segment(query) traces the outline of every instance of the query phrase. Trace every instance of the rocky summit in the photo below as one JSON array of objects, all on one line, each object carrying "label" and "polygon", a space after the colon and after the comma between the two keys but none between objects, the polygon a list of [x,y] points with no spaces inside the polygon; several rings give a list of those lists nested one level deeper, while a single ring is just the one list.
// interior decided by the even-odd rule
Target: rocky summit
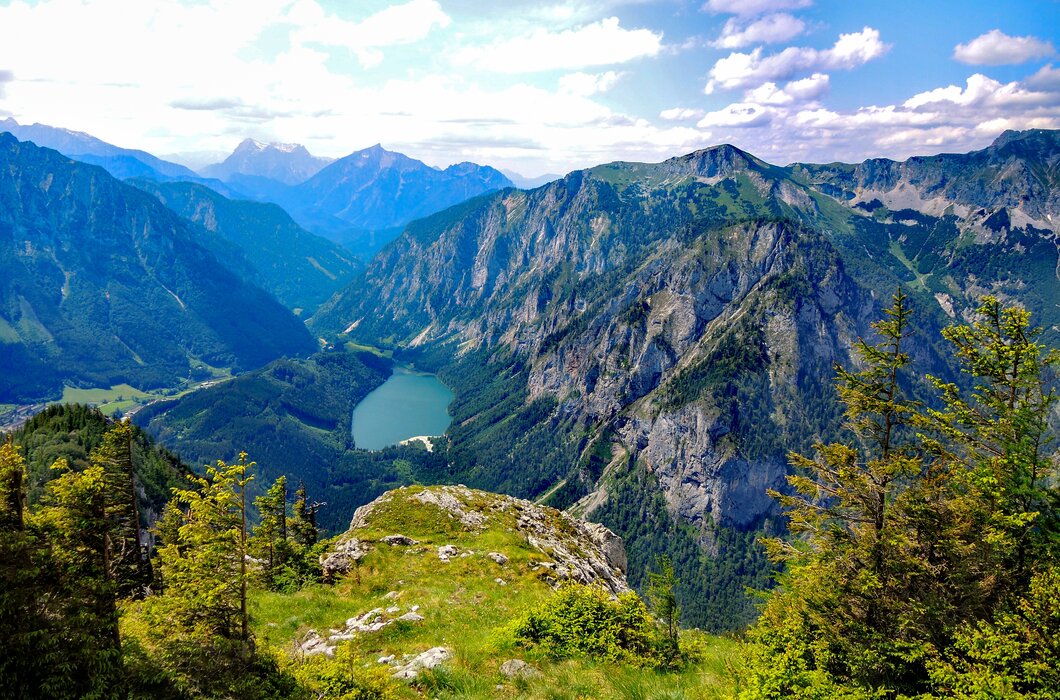
[{"label": "rocky summit", "polygon": [[390,491],[356,510],[348,532],[338,538],[330,551],[320,557],[325,577],[332,579],[355,572],[377,550],[396,550],[409,557],[422,557],[443,565],[465,560],[493,562],[481,564],[497,575],[493,582],[507,586],[506,576],[529,574],[555,588],[566,582],[599,585],[615,595],[630,591],[624,576],[628,561],[622,539],[602,525],[577,520],[566,513],[509,496],[457,486],[411,487]]}]

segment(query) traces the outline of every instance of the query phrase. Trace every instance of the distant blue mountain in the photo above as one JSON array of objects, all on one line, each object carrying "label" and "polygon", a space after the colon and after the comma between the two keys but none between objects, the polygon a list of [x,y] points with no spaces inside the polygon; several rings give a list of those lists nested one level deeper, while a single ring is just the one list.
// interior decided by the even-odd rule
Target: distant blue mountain
[{"label": "distant blue mountain", "polygon": [[[292,145],[268,146],[247,140],[224,163],[204,169],[203,174],[220,174],[229,185],[252,199],[280,204],[303,227],[344,244],[361,255],[369,255],[397,235],[405,224],[485,193],[513,186],[512,181],[496,169],[467,162],[440,169],[378,145],[352,153],[327,165],[303,182],[292,185],[278,179],[279,163],[286,162],[291,169],[298,162],[303,168],[312,166],[305,157],[313,158],[303,147]],[[288,181],[294,177],[294,170],[285,170]]]},{"label": "distant blue mountain", "polygon": [[241,142],[232,154],[222,162],[201,169],[202,175],[227,181],[238,176],[268,179],[290,186],[303,182],[314,175],[334,159],[312,156],[304,146],[297,144],[263,143],[248,138]]},{"label": "distant blue mountain", "polygon": [[9,132],[21,141],[29,141],[39,146],[53,149],[72,159],[101,167],[118,179],[143,177],[162,182],[183,181],[201,183],[230,198],[244,198],[242,194],[217,179],[203,178],[187,167],[161,159],[143,150],[121,148],[86,133],[41,124],[21,125],[12,118],[0,119],[0,133]]}]

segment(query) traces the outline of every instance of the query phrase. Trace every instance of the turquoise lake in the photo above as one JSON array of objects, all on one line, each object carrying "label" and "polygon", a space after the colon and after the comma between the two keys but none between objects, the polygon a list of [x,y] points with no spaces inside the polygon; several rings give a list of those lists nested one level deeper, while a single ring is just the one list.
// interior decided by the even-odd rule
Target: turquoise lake
[{"label": "turquoise lake", "polygon": [[397,366],[393,373],[385,383],[367,395],[353,410],[352,430],[355,446],[362,449],[377,450],[416,436],[436,436],[444,434],[452,421],[447,408],[455,396],[436,376]]}]

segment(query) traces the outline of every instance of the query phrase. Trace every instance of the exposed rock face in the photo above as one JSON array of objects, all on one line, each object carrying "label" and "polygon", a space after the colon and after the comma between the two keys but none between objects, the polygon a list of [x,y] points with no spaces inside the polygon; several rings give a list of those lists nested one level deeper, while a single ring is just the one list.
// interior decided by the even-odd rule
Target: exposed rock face
[{"label": "exposed rock face", "polygon": [[[871,326],[899,284],[926,293],[931,308],[916,308],[917,332],[937,338],[931,327],[966,314],[984,292],[1032,301],[1046,328],[1060,328],[1056,306],[1039,300],[1056,298],[1058,164],[1060,147],[1057,131],[1007,134],[981,153],[893,162],[869,161],[857,166],[773,166],[730,146],[720,146],[657,164],[614,163],[575,173],[532,192],[504,191],[417,222],[371,263],[361,281],[326,304],[310,325],[369,339],[387,336],[412,346],[432,345],[493,358],[496,366],[513,367],[531,402],[553,407],[537,426],[565,426],[573,446],[563,454],[568,472],[549,464],[536,479],[489,481],[520,462],[473,466],[459,478],[537,498],[549,489],[573,500],[597,488],[581,512],[609,501],[607,476],[582,466],[594,438],[613,444],[631,467],[623,473],[650,471],[672,516],[699,527],[707,544],[713,527],[752,528],[777,511],[766,489],[785,487],[788,449],[807,449],[841,422],[832,386],[835,361],[851,367],[854,342],[875,337]],[[917,367],[946,372],[924,337],[911,343]]]},{"label": "exposed rock face", "polygon": [[954,213],[970,222],[981,222],[1000,209],[1019,220],[1019,225],[1029,223],[1056,231],[1060,212],[1060,190],[1055,168],[1060,159],[1060,138],[1057,131],[1037,129],[1022,132],[1006,131],[988,148],[967,154],[941,154],[936,156],[914,157],[902,162],[885,159],[871,159],[859,164],[801,165],[795,166],[807,175],[815,185],[829,188],[836,197],[854,204],[878,200],[891,209],[912,209],[938,217],[951,207],[955,207]]},{"label": "exposed rock face", "polygon": [[346,573],[369,552],[369,547],[355,538],[349,538],[336,545],[335,551],[320,556],[320,562],[325,580],[331,580],[338,576]]},{"label": "exposed rock face", "polygon": [[503,663],[499,668],[500,673],[509,678],[514,678],[518,677],[525,678],[531,678],[540,676],[541,674],[539,670],[522,660],[518,659],[512,659]]},{"label": "exposed rock face", "polygon": [[328,635],[323,637],[315,628],[307,631],[298,647],[303,656],[307,657],[322,654],[334,656],[337,645],[342,642],[351,640],[360,635],[375,633],[397,622],[417,623],[422,621],[426,618],[418,612],[420,608],[417,604],[403,614],[397,615],[402,609],[396,605],[386,609],[376,608],[356,617],[348,619],[342,629],[332,629]]}]

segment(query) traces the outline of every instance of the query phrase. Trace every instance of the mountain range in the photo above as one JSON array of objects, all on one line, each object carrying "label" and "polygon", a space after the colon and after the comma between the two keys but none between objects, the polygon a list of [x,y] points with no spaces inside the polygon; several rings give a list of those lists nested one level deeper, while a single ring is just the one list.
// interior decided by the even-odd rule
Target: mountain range
[{"label": "mountain range", "polygon": [[263,145],[247,139],[224,162],[204,169],[203,173],[220,175],[229,185],[255,200],[278,203],[303,227],[346,245],[364,257],[372,254],[399,233],[402,225],[484,193],[513,186],[509,179],[493,168],[469,163],[459,163],[442,170],[378,145],[355,152],[328,164],[312,156],[301,146],[282,144]]},{"label": "mountain range", "polygon": [[282,303],[298,313],[311,313],[334,293],[347,285],[363,266],[353,254],[338,244],[304,230],[294,222],[284,210],[275,204],[227,199],[206,186],[189,182],[160,183],[146,178],[133,178],[128,183],[154,196],[162,203],[181,216],[200,225],[214,236],[204,235],[199,240],[216,253],[219,259],[238,266],[230,248],[235,245],[235,254],[247,261],[240,274],[271,293]]},{"label": "mountain range", "polygon": [[187,167],[161,159],[142,150],[122,148],[103,141],[86,133],[41,124],[21,125],[11,118],[0,119],[0,133],[9,132],[19,140],[31,142],[39,146],[53,149],[75,160],[102,167],[116,178],[146,177],[158,181],[190,181],[204,184],[227,196],[239,196],[220,180],[203,178]]},{"label": "mountain range", "polygon": [[[828,437],[840,421],[832,383],[833,363],[850,364],[850,347],[858,337],[873,337],[870,324],[899,285],[915,300],[919,332],[910,351],[920,371],[949,376],[934,346],[938,329],[954,318],[969,319],[981,295],[988,292],[1025,305],[1046,329],[1044,340],[1055,346],[1060,335],[1056,180],[1060,149],[1057,131],[1007,132],[982,151],[897,162],[878,160],[855,164],[773,166],[732,146],[719,146],[656,164],[614,163],[580,171],[531,192],[505,190],[412,223],[400,238],[375,258],[359,280],[327,303],[309,323],[316,332],[371,343],[388,339],[453,382],[458,404],[448,453],[460,482],[546,500],[602,521],[630,542],[632,582],[660,552],[681,560],[685,579],[703,580],[734,555],[732,533],[769,529],[777,510],[764,490],[784,487],[788,452]],[[503,415],[492,413],[484,397],[516,393],[525,398]],[[644,520],[675,525],[668,537],[635,536]],[[714,569],[688,554],[694,546],[714,555]],[[722,617],[705,610],[698,621],[714,625]],[[519,423],[518,434],[506,433],[505,421]]]},{"label": "mountain range", "polygon": [[277,357],[310,353],[316,346],[302,323],[270,295],[233,272],[201,243],[205,230],[172,213],[155,198],[112,177],[102,168],[74,161],[55,151],[0,133],[0,354],[5,370],[0,381],[0,400],[56,397],[63,385],[105,387],[125,382],[143,389],[171,385],[188,376],[193,366],[229,367],[240,371],[257,367]]},{"label": "mountain range", "polygon": [[[144,412],[140,419],[171,448],[204,454],[238,435],[241,449],[278,456],[293,473],[309,473],[315,465],[297,463],[299,450],[328,465],[313,481],[346,507],[409,479],[450,481],[540,500],[607,524],[628,542],[631,584],[642,587],[656,555],[669,554],[684,581],[687,622],[715,629],[740,625],[755,615],[744,586],[768,584],[771,568],[753,542],[783,525],[766,488],[784,488],[788,453],[833,437],[840,415],[832,381],[834,363],[849,365],[854,341],[874,337],[871,325],[899,286],[909,293],[918,318],[910,352],[919,371],[959,380],[936,347],[939,329],[955,319],[968,320],[985,292],[1025,305],[1044,328],[1043,342],[1060,344],[1060,272],[1056,218],[1060,213],[1060,133],[1035,130],[1006,133],[980,152],[858,163],[773,165],[728,144],[655,163],[612,163],[574,172],[530,191],[518,190],[499,171],[467,163],[440,170],[378,146],[340,158],[294,186],[262,173],[298,149],[273,148],[267,159],[234,161],[228,184],[284,206],[231,201],[199,184],[135,179],[124,185],[101,170],[2,135],[6,169],[1,172],[0,252],[0,352],[15,369],[0,397],[46,396],[63,384],[161,386],[199,363],[248,371],[244,378]],[[385,379],[384,366],[342,356],[347,347],[373,346],[440,376],[454,390],[453,425],[439,453],[353,451],[346,429],[351,404]],[[313,232],[384,247],[363,269]],[[305,310],[312,333],[328,341],[329,351],[301,360],[316,347],[303,325],[258,285],[291,307]],[[341,383],[349,385],[339,401],[313,399]]]}]

